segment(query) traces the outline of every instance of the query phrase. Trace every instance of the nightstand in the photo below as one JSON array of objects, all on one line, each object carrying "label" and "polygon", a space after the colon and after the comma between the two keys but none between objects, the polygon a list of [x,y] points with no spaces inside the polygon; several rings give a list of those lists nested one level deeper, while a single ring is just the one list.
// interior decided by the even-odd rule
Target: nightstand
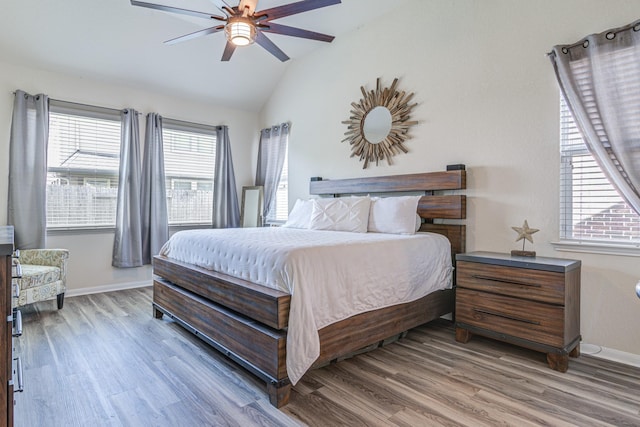
[{"label": "nightstand", "polygon": [[457,286],[456,291],[456,340],[466,344],[474,333],[546,353],[549,367],[564,373],[568,367],[568,357],[578,357],[580,340],[580,283],[581,261],[542,257],[526,257],[490,252],[475,252],[456,255]]}]

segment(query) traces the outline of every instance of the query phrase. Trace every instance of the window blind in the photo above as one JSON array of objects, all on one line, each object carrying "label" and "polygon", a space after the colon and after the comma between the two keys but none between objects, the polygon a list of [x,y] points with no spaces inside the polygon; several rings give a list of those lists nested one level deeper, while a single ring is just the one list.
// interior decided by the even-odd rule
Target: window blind
[{"label": "window blind", "polygon": [[561,168],[560,182],[561,186],[560,216],[561,227],[560,238],[567,240],[581,240],[608,243],[640,243],[640,218],[627,204],[605,175],[593,156],[589,153],[567,105],[561,95],[560,104],[560,134]]},{"label": "window blind", "polygon": [[213,189],[215,162],[216,130],[215,126],[210,126],[167,119],[163,119],[163,141],[167,196],[168,217],[170,225],[212,224],[213,211]]},{"label": "window blind", "polygon": [[121,127],[119,110],[107,109],[51,100],[49,119],[47,199],[47,227],[52,229],[114,227],[115,223],[118,183],[119,157]]},{"label": "window blind", "polygon": [[267,222],[285,222],[288,218],[288,145],[287,147],[284,162],[276,194],[276,204],[275,209],[272,209],[270,217],[267,218]]}]

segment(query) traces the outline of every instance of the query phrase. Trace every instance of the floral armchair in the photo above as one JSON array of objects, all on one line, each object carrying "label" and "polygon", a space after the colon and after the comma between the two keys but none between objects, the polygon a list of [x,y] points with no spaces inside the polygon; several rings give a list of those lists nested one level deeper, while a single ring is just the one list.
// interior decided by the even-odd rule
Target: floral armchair
[{"label": "floral armchair", "polygon": [[20,251],[19,258],[14,259],[14,264],[20,264],[21,276],[15,280],[19,287],[19,295],[17,299],[13,299],[15,308],[36,302],[57,298],[57,308],[62,309],[66,287],[66,276],[69,251],[65,249],[26,249]]}]

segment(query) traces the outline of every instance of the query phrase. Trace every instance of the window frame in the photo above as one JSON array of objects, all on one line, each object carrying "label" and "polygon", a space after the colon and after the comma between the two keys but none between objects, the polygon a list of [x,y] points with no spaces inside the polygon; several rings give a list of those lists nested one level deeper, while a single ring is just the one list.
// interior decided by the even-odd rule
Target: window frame
[{"label": "window frame", "polygon": [[[59,100],[49,99],[49,122],[51,113],[87,118],[112,121],[117,123],[121,126],[121,117],[120,116],[121,110],[91,105]],[[114,232],[116,224],[114,220],[113,224],[104,225],[92,224],[93,225],[54,226],[50,225],[49,218],[47,211],[47,217],[46,233],[51,235],[74,234],[109,233]],[[114,173],[108,173],[110,180],[114,180],[118,185],[119,167]],[[47,162],[47,175],[60,167],[50,167],[48,157]],[[119,138],[117,149],[119,158],[120,147],[121,143]],[[83,177],[83,181],[94,178],[89,176]],[[47,141],[47,152],[49,149],[49,141]],[[114,219],[116,208],[114,208]],[[121,131],[121,127],[118,134],[120,135]],[[82,170],[80,167],[75,169]]]},{"label": "window frame", "polygon": [[[203,190],[212,192],[211,197],[213,198],[213,194],[215,175],[215,163],[217,144],[217,130],[218,126],[189,122],[163,117],[162,121],[163,141],[163,145],[165,172],[165,179],[167,195],[167,212],[169,223],[168,225],[171,230],[175,230],[212,227],[213,221],[213,212],[206,222],[170,222],[170,208],[171,198],[169,193],[173,189],[173,183],[180,181],[185,182],[189,180],[184,177],[168,177],[166,172],[167,146],[164,131],[167,130],[206,135],[215,138],[212,149],[213,163],[211,169],[211,190]],[[202,181],[195,181],[195,186],[193,185],[194,181],[190,180],[192,184],[191,190],[203,191],[201,187]],[[192,150],[182,150],[181,147],[176,147],[175,152],[186,153],[194,151]],[[213,200],[211,203],[211,209],[213,206]]]},{"label": "window frame", "polygon": [[[608,240],[602,240],[586,238],[575,238],[565,237],[569,235],[573,236],[573,205],[574,189],[571,180],[566,178],[571,177],[573,167],[572,158],[587,156],[595,163],[599,170],[601,169],[581,138],[582,144],[573,144],[568,148],[563,146],[563,133],[571,130],[564,127],[570,122],[563,118],[564,114],[570,113],[561,93],[560,95],[559,110],[560,150],[560,181],[559,185],[560,195],[559,218],[559,240],[551,243],[556,250],[563,251],[630,256],[640,256],[640,242],[636,241]],[[624,203],[624,199],[615,188],[610,184],[613,189],[619,196]]]}]

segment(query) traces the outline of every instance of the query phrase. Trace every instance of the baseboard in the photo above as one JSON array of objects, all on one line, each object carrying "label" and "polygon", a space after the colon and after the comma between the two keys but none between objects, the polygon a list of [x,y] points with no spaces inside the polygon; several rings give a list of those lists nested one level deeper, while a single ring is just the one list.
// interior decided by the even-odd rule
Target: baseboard
[{"label": "baseboard", "polygon": [[92,294],[98,293],[111,292],[121,290],[152,286],[152,282],[148,279],[147,281],[133,282],[113,284],[93,287],[74,289],[68,289],[65,293],[65,298],[70,297]]},{"label": "baseboard", "polygon": [[583,342],[580,347],[581,354],[583,354],[606,360],[620,363],[637,367],[640,367],[640,355],[617,350]]}]

